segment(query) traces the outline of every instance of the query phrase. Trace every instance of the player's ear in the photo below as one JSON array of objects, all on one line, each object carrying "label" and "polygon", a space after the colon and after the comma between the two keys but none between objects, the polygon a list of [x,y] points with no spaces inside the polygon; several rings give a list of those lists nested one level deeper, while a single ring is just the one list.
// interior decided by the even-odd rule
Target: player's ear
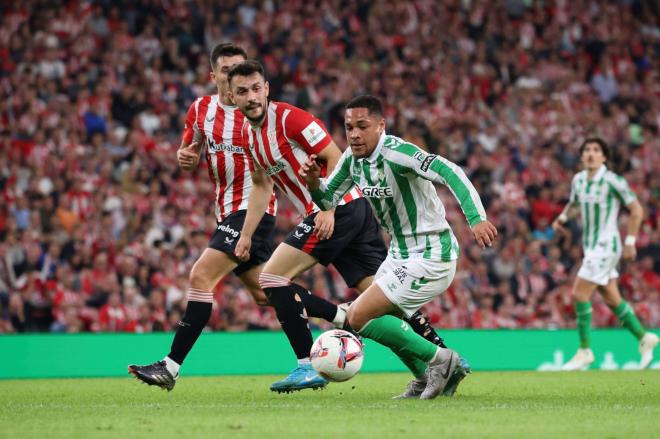
[{"label": "player's ear", "polygon": [[236,105],[236,101],[235,103],[233,92],[230,90],[229,92],[228,90],[228,95],[227,95],[229,99],[232,104],[232,105]]},{"label": "player's ear", "polygon": [[212,70],[209,75],[211,80],[215,82],[216,78],[214,71]]},{"label": "player's ear", "polygon": [[385,130],[386,125],[385,120],[384,118],[381,118],[378,124],[380,134],[382,134]]},{"label": "player's ear", "polygon": [[267,98],[269,95],[269,82],[267,81],[266,80],[264,84],[265,90],[265,94]]}]

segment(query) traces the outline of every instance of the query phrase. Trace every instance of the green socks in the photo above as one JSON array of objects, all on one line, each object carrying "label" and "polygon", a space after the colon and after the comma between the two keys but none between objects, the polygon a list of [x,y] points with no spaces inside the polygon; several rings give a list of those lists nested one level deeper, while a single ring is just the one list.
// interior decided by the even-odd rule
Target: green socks
[{"label": "green socks", "polygon": [[385,315],[369,322],[358,332],[363,336],[373,340],[391,349],[410,369],[417,378],[424,373],[419,370],[422,362],[426,363],[432,360],[437,351],[438,347],[414,332],[410,326],[405,322],[393,316]]},{"label": "green socks", "polygon": [[580,348],[590,348],[590,332],[592,321],[592,307],[590,302],[579,302],[575,301],[576,320],[576,324],[578,331],[580,343]]},{"label": "green socks", "polygon": [[624,327],[630,331],[638,340],[644,336],[646,332],[636,316],[634,311],[630,305],[626,301],[622,300],[620,304],[616,308],[611,308],[614,313],[622,325]]}]

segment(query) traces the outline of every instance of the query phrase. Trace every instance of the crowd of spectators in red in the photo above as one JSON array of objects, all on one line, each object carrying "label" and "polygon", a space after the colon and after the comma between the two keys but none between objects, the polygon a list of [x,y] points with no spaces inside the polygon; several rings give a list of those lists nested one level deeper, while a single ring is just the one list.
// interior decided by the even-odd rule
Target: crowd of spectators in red
[{"label": "crowd of spectators in red", "polygon": [[[434,326],[456,328],[550,328],[575,327],[570,288],[581,259],[579,224],[571,223],[571,237],[558,237],[549,226],[567,200],[571,177],[579,168],[578,145],[586,134],[599,134],[614,149],[613,170],[624,175],[646,209],[638,242],[638,261],[622,267],[621,290],[646,326],[660,327],[660,9],[654,1],[522,0],[417,0],[406,2],[355,0],[178,0],[71,1],[35,0],[0,4],[0,333],[31,331],[119,331],[142,332],[170,330],[182,316],[190,267],[206,246],[214,224],[211,206],[213,188],[203,168],[191,174],[178,171],[175,157],[187,108],[196,96],[215,92],[209,78],[208,50],[219,42],[233,41],[265,64],[273,98],[306,108],[325,122],[339,146],[346,147],[341,111],[347,99],[364,92],[384,98],[388,131],[462,165],[477,188],[499,233],[496,247],[480,251],[448,190],[438,188],[461,246],[459,269],[450,290],[426,307]],[[273,310],[255,306],[239,282],[230,276],[217,286],[211,330],[278,329]],[[338,302],[354,297],[334,271],[315,267],[301,281],[315,292]],[[278,216],[278,240],[299,221],[294,210],[283,201]],[[616,320],[601,300],[594,301],[594,326],[615,326]]]}]

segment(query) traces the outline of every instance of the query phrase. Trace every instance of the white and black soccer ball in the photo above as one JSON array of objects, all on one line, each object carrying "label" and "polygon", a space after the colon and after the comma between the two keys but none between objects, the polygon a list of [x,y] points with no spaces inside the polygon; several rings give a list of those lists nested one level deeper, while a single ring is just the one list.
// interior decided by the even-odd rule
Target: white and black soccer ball
[{"label": "white and black soccer ball", "polygon": [[359,339],[351,333],[343,330],[336,329],[327,331],[322,334],[315,340],[310,353],[311,362],[313,367],[321,376],[330,381],[337,382],[347,381],[358,373],[363,363],[363,346]]}]

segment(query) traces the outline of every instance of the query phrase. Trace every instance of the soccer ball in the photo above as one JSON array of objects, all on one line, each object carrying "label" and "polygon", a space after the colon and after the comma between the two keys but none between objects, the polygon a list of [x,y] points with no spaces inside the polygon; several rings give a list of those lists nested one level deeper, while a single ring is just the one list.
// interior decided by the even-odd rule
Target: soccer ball
[{"label": "soccer ball", "polygon": [[347,381],[358,373],[363,363],[363,349],[362,344],[358,338],[351,333],[343,330],[334,329],[323,333],[315,340],[310,353],[311,362],[313,367],[321,376],[330,381],[337,382]]}]

